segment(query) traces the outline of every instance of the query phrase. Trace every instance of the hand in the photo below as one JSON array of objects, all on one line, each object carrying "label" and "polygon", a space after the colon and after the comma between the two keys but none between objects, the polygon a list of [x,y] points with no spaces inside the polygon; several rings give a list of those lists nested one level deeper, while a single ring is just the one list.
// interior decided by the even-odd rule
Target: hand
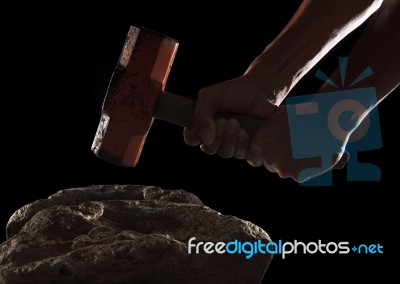
[{"label": "hand", "polygon": [[[282,178],[291,178],[299,182],[303,182],[321,174],[333,167],[342,168],[346,162],[345,158],[341,160],[347,140],[343,142],[343,145],[334,151],[335,153],[332,158],[332,163],[322,164],[321,158],[317,157],[301,159],[294,159],[291,144],[293,139],[298,139],[295,137],[291,137],[286,106],[280,106],[265,122],[251,140],[250,146],[247,153],[247,160],[250,165],[257,167],[262,165],[268,170],[273,173],[277,173]],[[300,173],[306,169],[314,169],[305,175]],[[308,133],[303,134],[308,136]]]},{"label": "hand", "polygon": [[[272,104],[251,79],[251,77],[245,75],[239,78],[208,87],[200,91],[198,102],[193,117],[193,128],[183,130],[186,143],[191,146],[201,145],[201,150],[210,155],[217,154],[221,157],[226,158],[234,157],[238,159],[247,159],[248,163],[254,167],[263,166],[272,173],[276,173],[283,178],[289,177],[297,181],[301,182],[323,173],[337,164],[343,154],[344,145],[336,150],[338,154],[333,156],[331,164],[322,164],[320,158],[294,159],[292,154],[290,133],[286,106],[278,107]],[[255,116],[265,121],[254,136],[250,137],[244,129],[240,129],[239,121],[232,119],[228,120],[222,119],[213,120],[216,112],[225,112],[240,113]],[[315,168],[308,176],[299,176],[301,170]]]},{"label": "hand", "polygon": [[277,107],[270,102],[267,95],[258,87],[250,75],[245,75],[235,79],[207,87],[200,91],[195,111],[193,115],[193,128],[184,130],[184,137],[187,144],[191,146],[195,146],[201,144],[202,151],[208,154],[217,154],[224,158],[235,157],[239,159],[246,159],[250,139],[249,135],[244,129],[240,129],[239,122],[235,119],[231,119],[227,121],[223,119],[214,120],[215,115],[219,112],[228,112],[238,114],[247,114],[260,119],[266,119],[274,112]]}]

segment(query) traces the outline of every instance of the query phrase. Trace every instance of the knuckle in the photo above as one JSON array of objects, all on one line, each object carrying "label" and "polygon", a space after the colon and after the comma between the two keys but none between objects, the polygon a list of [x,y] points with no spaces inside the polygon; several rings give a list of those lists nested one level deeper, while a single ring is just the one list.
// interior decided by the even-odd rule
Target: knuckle
[{"label": "knuckle", "polygon": [[236,132],[238,133],[236,134],[239,134],[240,128],[240,124],[238,120],[234,118],[230,118],[227,122],[227,126],[229,127],[231,131]]}]

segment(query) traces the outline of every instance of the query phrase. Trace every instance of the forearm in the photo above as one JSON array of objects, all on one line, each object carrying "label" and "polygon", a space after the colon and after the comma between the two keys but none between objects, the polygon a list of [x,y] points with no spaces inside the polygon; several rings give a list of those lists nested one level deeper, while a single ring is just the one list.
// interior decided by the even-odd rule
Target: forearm
[{"label": "forearm", "polygon": [[[400,30],[398,26],[398,22],[400,18],[400,2],[397,0],[385,0],[381,7],[371,18],[368,24],[348,55],[348,62],[346,76],[346,80],[344,88],[356,88],[373,87],[376,91],[376,102],[380,102],[400,84]],[[349,85],[368,67],[372,69],[372,74],[359,82],[350,87]],[[338,69],[331,75],[331,80],[335,82],[340,81],[340,70]],[[325,83],[319,91],[320,92],[332,91],[332,87]]]},{"label": "forearm", "polygon": [[275,40],[269,44],[261,55],[257,57],[246,72],[249,75],[254,79],[267,96],[267,98],[275,104],[280,104],[289,92],[294,86],[310,69],[340,41],[347,35],[361,24],[372,14],[379,8],[383,0],[328,0],[324,1],[318,0],[305,0],[288,24]]},{"label": "forearm", "polygon": [[[370,111],[395,89],[400,85],[400,58],[399,54],[400,46],[400,31],[398,28],[397,23],[400,16],[400,3],[396,0],[385,0],[381,7],[371,18],[360,37],[349,53],[345,79],[343,89],[356,90],[360,90],[359,98],[365,108],[360,110],[357,114],[358,120],[354,127],[349,127],[348,137],[357,129],[363,119],[367,117]],[[329,79],[334,82],[341,82],[341,72],[338,67]],[[337,90],[328,84],[324,84],[318,93],[322,93]],[[356,83],[352,83],[368,68],[373,72]],[[370,90],[365,93],[360,92],[365,88],[371,88],[375,89],[375,95],[371,95]],[[332,124],[337,123],[332,120]]]},{"label": "forearm", "polygon": [[397,0],[385,0],[381,8],[375,13],[366,27],[358,41],[352,49],[349,55],[349,69],[348,76],[349,80],[355,79],[364,68],[368,66],[372,69],[373,74],[367,79],[360,82],[354,87],[375,87],[378,103],[380,102],[398,86],[400,82],[400,30],[398,24],[400,17],[400,2]]}]

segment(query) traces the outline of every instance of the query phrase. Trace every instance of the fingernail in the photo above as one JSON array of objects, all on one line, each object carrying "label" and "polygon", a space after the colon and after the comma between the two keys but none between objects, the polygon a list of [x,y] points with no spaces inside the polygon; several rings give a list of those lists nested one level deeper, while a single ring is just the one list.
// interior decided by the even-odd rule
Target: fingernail
[{"label": "fingernail", "polygon": [[206,145],[208,145],[212,144],[213,140],[213,138],[211,132],[208,128],[204,129],[199,133],[199,134],[201,138]]}]

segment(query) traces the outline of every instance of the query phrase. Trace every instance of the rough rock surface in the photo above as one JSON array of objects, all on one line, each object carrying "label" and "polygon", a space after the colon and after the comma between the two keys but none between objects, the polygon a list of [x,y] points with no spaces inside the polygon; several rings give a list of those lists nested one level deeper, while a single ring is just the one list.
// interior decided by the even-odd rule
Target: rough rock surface
[{"label": "rough rock surface", "polygon": [[232,216],[225,216],[207,207],[193,194],[180,190],[171,191],[149,186],[117,185],[98,186],[63,190],[44,200],[39,200],[23,207],[13,214],[7,226],[7,240],[0,247],[0,283],[195,283],[260,283],[272,257],[268,255],[257,254],[247,260],[244,255],[216,254],[188,254],[187,241],[192,237],[197,237],[196,241],[228,242],[233,240],[248,241],[262,240],[267,243],[270,239],[266,232],[256,225]]}]

